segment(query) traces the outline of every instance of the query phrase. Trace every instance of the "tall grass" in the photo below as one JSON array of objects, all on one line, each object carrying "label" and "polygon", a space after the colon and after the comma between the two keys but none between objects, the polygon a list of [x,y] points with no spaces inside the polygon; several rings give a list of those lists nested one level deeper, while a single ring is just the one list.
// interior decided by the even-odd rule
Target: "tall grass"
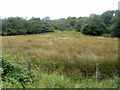
[{"label": "tall grass", "polygon": [[[84,78],[86,77],[80,76],[84,79],[79,82],[76,82],[67,77],[68,76],[63,75],[59,75],[57,72],[53,74],[49,75],[45,73],[41,73],[41,72],[35,70],[31,70],[30,73],[26,72],[26,68],[23,68],[21,65],[14,63],[13,62],[2,57],[2,59],[0,56],[0,60],[2,60],[2,69],[0,66],[0,71],[1,69],[2,71],[2,83],[1,81],[2,88],[89,88],[87,87],[92,88],[99,88],[97,87],[102,88],[100,87],[105,88],[117,88],[118,86],[118,79],[120,78],[116,77],[113,77],[109,79],[102,80],[99,84],[95,83],[94,78],[95,77],[88,78]],[[1,74],[1,71],[0,72]]]},{"label": "tall grass", "polygon": [[80,81],[84,77],[80,77],[81,75],[85,77],[92,76],[96,75],[95,74],[95,69],[96,63],[99,63],[100,65],[101,79],[108,77],[111,77],[117,75],[118,69],[118,62],[117,64],[118,58],[118,42],[117,38],[97,37],[83,35],[83,34],[75,32],[56,32],[52,33],[49,33],[33,35],[7,36],[2,37],[3,39],[2,43],[3,47],[2,46],[3,51],[3,55],[7,58],[13,60],[17,63],[23,65],[21,66],[27,67],[27,60],[31,60],[32,65],[32,69],[38,70],[40,72],[44,72],[50,75],[54,73],[54,72],[58,72],[61,75],[65,75],[76,81]]}]

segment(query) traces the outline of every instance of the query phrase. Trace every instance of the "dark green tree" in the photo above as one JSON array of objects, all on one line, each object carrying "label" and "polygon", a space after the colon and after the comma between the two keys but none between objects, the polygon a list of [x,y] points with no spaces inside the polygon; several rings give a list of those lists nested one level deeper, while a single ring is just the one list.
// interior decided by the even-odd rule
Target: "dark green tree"
[{"label": "dark green tree", "polygon": [[113,10],[109,10],[105,12],[101,15],[101,17],[106,25],[107,25],[108,28],[111,23],[111,20],[115,14],[115,11]]},{"label": "dark green tree", "polygon": [[117,9],[114,17],[113,17],[111,21],[112,23],[110,28],[111,32],[111,37],[120,37],[120,10],[118,11]]},{"label": "dark green tree", "polygon": [[90,14],[90,16],[82,27],[82,33],[89,35],[97,36],[98,34],[98,36],[103,34],[106,33],[107,33],[107,28],[102,19],[101,19],[99,15],[92,14],[91,16]]}]

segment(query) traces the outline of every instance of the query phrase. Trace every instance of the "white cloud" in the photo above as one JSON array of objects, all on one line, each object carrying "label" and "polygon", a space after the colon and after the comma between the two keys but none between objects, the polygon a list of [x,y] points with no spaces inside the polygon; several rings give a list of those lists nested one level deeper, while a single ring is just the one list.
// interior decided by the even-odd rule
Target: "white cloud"
[{"label": "white cloud", "polygon": [[65,18],[69,16],[74,16],[78,17],[83,16],[89,16],[91,13],[100,14],[107,10],[114,10],[118,9],[118,2],[119,0],[88,0],[2,0],[1,2],[0,9],[1,13],[0,16],[5,17],[16,16],[20,16],[27,17],[29,18],[33,16],[36,17],[45,18],[43,17],[48,16],[52,19],[63,18]]}]

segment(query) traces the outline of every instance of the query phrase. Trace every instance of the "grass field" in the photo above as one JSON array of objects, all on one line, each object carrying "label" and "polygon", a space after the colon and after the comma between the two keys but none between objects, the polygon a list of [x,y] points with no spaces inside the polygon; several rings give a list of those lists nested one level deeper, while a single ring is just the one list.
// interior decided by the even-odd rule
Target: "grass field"
[{"label": "grass field", "polygon": [[[41,88],[48,87],[56,88],[63,87],[74,87],[78,88],[83,87],[117,87],[117,83],[116,83],[118,79],[117,75],[118,69],[118,62],[117,64],[118,58],[118,39],[116,38],[99,37],[87,36],[77,32],[73,31],[63,31],[65,32],[56,31],[58,32],[40,34],[30,35],[9,36],[3,36],[2,39],[2,53],[4,57],[11,61],[24,67],[25,68],[27,68],[27,64],[28,60],[31,60],[31,67],[33,71],[34,69],[36,73],[40,74],[35,79],[37,80],[35,85],[32,83],[27,86],[28,87],[43,87]],[[100,69],[100,83],[98,84],[95,83],[95,69],[96,63],[99,63]]]}]

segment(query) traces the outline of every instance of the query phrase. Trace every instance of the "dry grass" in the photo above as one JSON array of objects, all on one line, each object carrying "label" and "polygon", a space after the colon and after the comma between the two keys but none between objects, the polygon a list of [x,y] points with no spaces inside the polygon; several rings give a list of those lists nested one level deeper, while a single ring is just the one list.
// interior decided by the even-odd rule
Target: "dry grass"
[{"label": "dry grass", "polygon": [[94,74],[95,70],[95,66],[97,62],[100,64],[101,68],[101,72],[103,72],[103,74],[106,69],[109,74],[114,71],[114,75],[115,74],[117,69],[118,51],[118,39],[116,38],[109,38],[86,36],[76,32],[57,32],[53,33],[49,33],[33,35],[17,36],[6,36],[2,37],[3,41],[2,42],[3,48],[2,46],[3,51],[3,55],[7,55],[5,56],[9,59],[15,60],[15,62],[19,63],[25,67],[27,67],[27,61],[30,59],[32,63],[32,68],[37,69],[40,71],[46,72],[49,74],[50,74],[55,71],[55,72],[59,72],[61,74],[65,73],[69,76],[73,77],[74,79],[78,76],[80,71],[84,74],[86,75],[86,71],[89,74]]}]

